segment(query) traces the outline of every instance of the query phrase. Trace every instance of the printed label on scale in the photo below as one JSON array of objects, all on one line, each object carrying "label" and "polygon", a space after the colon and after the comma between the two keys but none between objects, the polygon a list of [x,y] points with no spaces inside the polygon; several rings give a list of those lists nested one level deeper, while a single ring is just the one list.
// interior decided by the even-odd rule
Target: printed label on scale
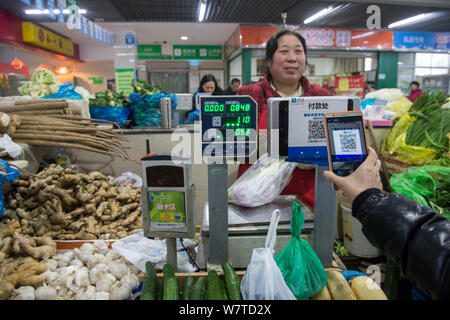
[{"label": "printed label on scale", "polygon": [[298,98],[293,98],[289,107],[289,146],[326,146],[326,137],[323,117],[325,113],[332,112],[338,112],[347,111],[348,100],[344,99],[331,101],[329,100],[305,101],[304,99]]},{"label": "printed label on scale", "polygon": [[158,192],[148,191],[149,211],[151,226],[155,227],[174,228],[182,228],[186,226],[185,201],[184,192]]}]

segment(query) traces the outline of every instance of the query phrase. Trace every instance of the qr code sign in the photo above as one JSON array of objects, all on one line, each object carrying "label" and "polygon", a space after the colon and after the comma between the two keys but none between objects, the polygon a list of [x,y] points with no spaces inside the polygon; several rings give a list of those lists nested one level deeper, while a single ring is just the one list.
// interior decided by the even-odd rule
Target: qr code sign
[{"label": "qr code sign", "polygon": [[325,139],[324,121],[322,120],[309,120],[308,125],[308,138],[311,139]]},{"label": "qr code sign", "polygon": [[356,142],[356,135],[354,134],[341,134],[340,137],[340,142],[342,150],[349,151],[355,151],[357,147]]}]

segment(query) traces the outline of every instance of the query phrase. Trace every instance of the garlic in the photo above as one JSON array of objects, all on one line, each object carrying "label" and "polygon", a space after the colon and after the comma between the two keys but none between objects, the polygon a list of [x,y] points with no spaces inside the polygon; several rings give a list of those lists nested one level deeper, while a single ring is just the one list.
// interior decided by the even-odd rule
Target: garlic
[{"label": "garlic", "polygon": [[95,250],[94,246],[90,243],[85,243],[80,247],[80,251],[82,255],[93,255]]},{"label": "garlic", "polygon": [[106,257],[112,259],[110,260],[115,260],[120,258],[121,256],[116,250],[112,249],[106,254]]},{"label": "garlic", "polygon": [[57,286],[59,287],[55,288],[57,291],[57,295],[58,297],[62,297],[64,298],[68,296],[68,289],[64,287],[61,287]]},{"label": "garlic", "polygon": [[15,289],[12,293],[10,300],[35,300],[35,290],[33,287],[29,286],[23,286],[16,289]]},{"label": "garlic", "polygon": [[132,288],[130,283],[128,282],[117,282],[111,287],[110,292],[110,300],[125,300],[130,298],[133,288]]},{"label": "garlic", "polygon": [[89,257],[86,264],[89,269],[92,269],[95,265],[99,263],[99,256],[97,255],[93,255]]},{"label": "garlic", "polygon": [[108,266],[105,264],[96,264],[89,272],[89,277],[91,284],[95,285],[97,281],[103,274],[108,272]]},{"label": "garlic", "polygon": [[96,292],[95,296],[95,300],[109,300],[109,292],[105,292],[101,291],[100,292]]},{"label": "garlic", "polygon": [[75,300],[94,300],[96,296],[96,288],[93,286],[89,286],[84,290],[78,291],[75,296]]},{"label": "garlic", "polygon": [[107,264],[111,262],[112,261],[108,261],[110,260],[106,258],[106,256],[100,253],[96,253],[92,256],[96,257],[98,262],[97,263]]},{"label": "garlic", "polygon": [[140,272],[141,272],[138,268],[133,265],[130,265],[129,268],[134,275],[139,276]]},{"label": "garlic", "polygon": [[49,268],[48,270],[41,274],[39,275],[42,276],[47,282],[48,283],[52,283],[56,280],[57,280],[59,274],[57,273],[59,272],[52,271],[51,272]]},{"label": "garlic", "polygon": [[73,251],[76,258],[77,258],[85,264],[86,264],[89,257],[93,255],[89,254],[82,254],[79,248],[75,248]]},{"label": "garlic", "polygon": [[55,289],[49,286],[45,285],[45,282],[43,286],[36,289],[35,292],[35,299],[38,300],[56,300],[57,298],[57,293]]},{"label": "garlic", "polygon": [[88,286],[92,283],[90,283],[89,274],[89,270],[85,267],[84,266],[82,267],[76,271],[75,276],[75,285],[79,288],[83,288]]},{"label": "garlic", "polygon": [[118,262],[117,260],[110,263],[109,267],[110,273],[117,277],[119,279],[120,279],[127,274],[128,270],[128,269],[125,263]]},{"label": "garlic", "polygon": [[77,266],[82,267],[84,266],[83,262],[80,260],[75,258],[75,259],[71,261],[69,265],[73,265]]},{"label": "garlic", "polygon": [[116,278],[111,273],[108,273],[104,274],[98,279],[96,283],[96,287],[97,291],[102,291],[109,292],[112,285],[116,282]]},{"label": "garlic", "polygon": [[131,268],[130,270],[129,268],[127,273],[121,280],[122,283],[127,283],[131,286],[132,290],[133,290],[139,286],[139,279],[136,275],[131,272]]},{"label": "garlic", "polygon": [[72,261],[74,257],[74,255],[73,251],[69,251],[60,255],[56,255],[55,258],[58,262],[58,267],[61,267],[69,265],[70,261]]},{"label": "garlic", "polygon": [[95,249],[95,251],[104,255],[106,255],[109,251],[108,244],[106,241],[100,240],[96,240],[93,245]]},{"label": "garlic", "polygon": [[45,263],[50,271],[54,271],[56,270],[58,266],[58,262],[56,260],[52,259],[49,259],[45,260]]}]

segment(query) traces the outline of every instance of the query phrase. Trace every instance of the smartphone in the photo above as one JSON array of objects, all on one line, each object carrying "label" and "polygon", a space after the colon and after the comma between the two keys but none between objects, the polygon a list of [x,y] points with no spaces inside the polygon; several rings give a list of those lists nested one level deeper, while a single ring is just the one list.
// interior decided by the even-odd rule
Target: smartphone
[{"label": "smartphone", "polygon": [[329,166],[331,171],[340,176],[348,176],[358,168],[361,163],[365,161],[368,153],[366,136],[363,115],[360,111],[348,111],[346,112],[325,113],[324,118],[328,152]]}]

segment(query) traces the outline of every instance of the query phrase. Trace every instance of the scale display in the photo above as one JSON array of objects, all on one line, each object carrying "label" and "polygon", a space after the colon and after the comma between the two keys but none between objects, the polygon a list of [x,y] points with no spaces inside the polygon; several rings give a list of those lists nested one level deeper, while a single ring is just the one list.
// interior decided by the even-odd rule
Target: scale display
[{"label": "scale display", "polygon": [[204,157],[232,157],[241,156],[248,157],[256,151],[257,141],[257,103],[249,96],[200,96],[200,114],[202,138],[202,151]]}]

